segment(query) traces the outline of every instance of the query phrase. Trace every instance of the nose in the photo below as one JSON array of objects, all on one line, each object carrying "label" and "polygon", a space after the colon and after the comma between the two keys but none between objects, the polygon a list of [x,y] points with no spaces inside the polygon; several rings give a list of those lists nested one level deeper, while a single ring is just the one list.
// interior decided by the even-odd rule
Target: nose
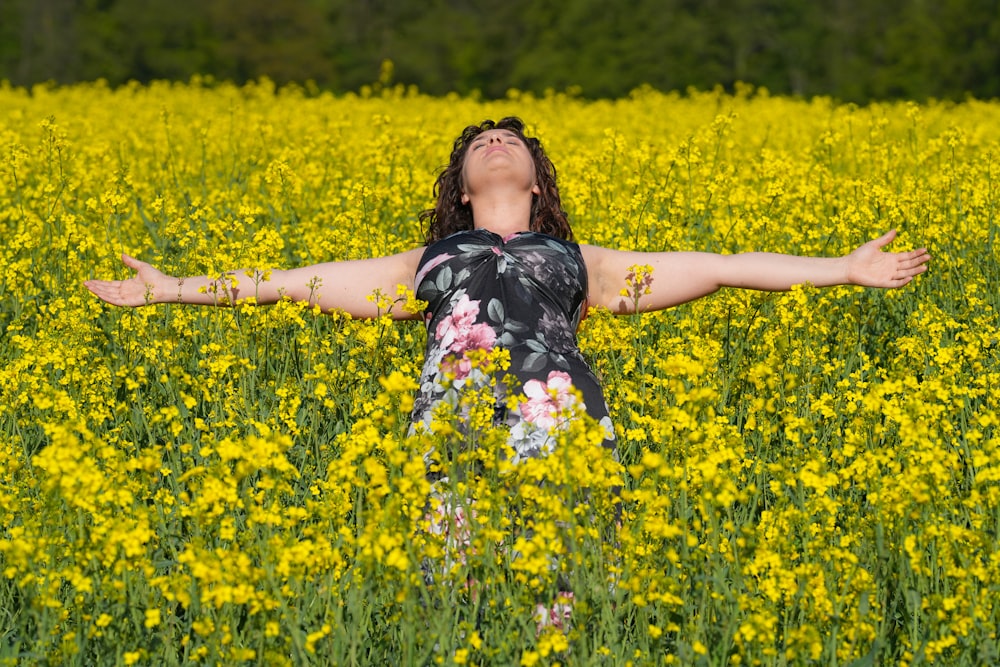
[{"label": "nose", "polygon": [[487,144],[499,143],[503,142],[501,136],[497,134],[494,134],[487,137]]}]

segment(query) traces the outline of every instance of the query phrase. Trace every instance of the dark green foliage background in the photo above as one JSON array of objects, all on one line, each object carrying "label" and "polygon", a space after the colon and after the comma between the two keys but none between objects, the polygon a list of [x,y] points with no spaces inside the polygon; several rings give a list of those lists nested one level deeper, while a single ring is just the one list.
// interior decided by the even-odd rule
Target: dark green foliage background
[{"label": "dark green foliage background", "polygon": [[280,85],[296,82],[335,92],[355,91],[379,79],[383,61],[394,63],[393,82],[416,86],[429,95],[478,93],[489,98],[503,97],[510,88],[537,93],[568,90],[588,98],[619,97],[644,84],[664,91],[732,86],[741,81],[781,94],[830,97],[860,103],[883,99],[951,99],[1000,97],[1000,3],[996,0],[555,0],[257,0],[0,0],[0,78],[22,87],[50,80],[61,84],[105,78],[111,85],[160,79],[187,80],[195,73],[240,83],[266,75]]}]

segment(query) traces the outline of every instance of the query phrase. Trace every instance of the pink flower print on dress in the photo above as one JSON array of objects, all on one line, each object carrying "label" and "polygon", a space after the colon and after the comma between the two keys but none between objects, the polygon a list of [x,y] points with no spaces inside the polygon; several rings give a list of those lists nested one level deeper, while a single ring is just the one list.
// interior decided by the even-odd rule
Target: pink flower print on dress
[{"label": "pink flower print on dress", "polygon": [[575,407],[577,402],[570,375],[562,371],[550,371],[545,383],[536,379],[529,380],[524,385],[524,392],[528,400],[520,403],[520,412],[523,419],[540,429],[550,430],[556,427],[560,422],[562,413]]},{"label": "pink flower print on dress", "polygon": [[554,603],[550,607],[538,602],[535,609],[536,631],[539,635],[546,628],[551,627],[559,631],[565,632],[569,630],[569,622],[572,615],[574,599],[574,594],[568,591],[559,593]]},{"label": "pink flower print on dress", "polygon": [[435,334],[440,343],[440,347],[458,353],[471,349],[491,349],[496,342],[496,334],[492,327],[485,323],[477,323],[480,307],[480,300],[470,300],[464,293],[455,304],[450,314],[439,322]]},{"label": "pink flower print on dress", "polygon": [[416,273],[414,284],[418,288],[428,273],[436,267],[448,261],[454,257],[452,254],[442,253],[429,261]]},{"label": "pink flower print on dress", "polygon": [[480,310],[480,300],[470,300],[464,293],[455,304],[450,314],[439,322],[435,334],[441,348],[459,355],[455,359],[442,361],[442,368],[455,374],[456,379],[464,379],[471,370],[471,362],[464,354],[470,350],[489,350],[496,344],[496,331],[488,324],[477,321]]},{"label": "pink flower print on dress", "polygon": [[472,523],[477,516],[468,499],[457,499],[439,495],[435,492],[431,509],[425,516],[430,534],[443,536],[443,545],[445,549],[443,574],[447,573],[456,563],[465,566],[467,562],[467,555],[472,549]]},{"label": "pink flower print on dress", "polygon": [[443,371],[452,375],[456,381],[460,381],[466,379],[472,371],[472,362],[468,357],[463,354],[462,356],[453,356],[443,359],[440,366]]}]

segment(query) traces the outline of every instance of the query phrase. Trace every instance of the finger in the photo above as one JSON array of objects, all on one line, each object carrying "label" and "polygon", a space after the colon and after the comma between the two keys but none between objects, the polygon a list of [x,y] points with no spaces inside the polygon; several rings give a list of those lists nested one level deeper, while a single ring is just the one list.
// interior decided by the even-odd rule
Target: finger
[{"label": "finger", "polygon": [[910,266],[917,266],[926,264],[930,260],[930,256],[925,249],[918,249],[905,254],[902,258],[903,262]]},{"label": "finger", "polygon": [[83,284],[92,294],[105,301],[109,301],[111,297],[107,284],[103,281],[88,281]]},{"label": "finger", "polygon": [[896,238],[897,234],[897,229],[891,229],[873,241],[878,248],[883,248],[892,242]]},{"label": "finger", "polygon": [[897,276],[905,278],[908,281],[914,277],[927,271],[927,267],[926,264],[920,263],[914,264],[910,263],[905,265],[900,265],[897,270]]},{"label": "finger", "polygon": [[103,281],[88,281],[84,284],[92,293],[104,299],[110,298],[120,291],[120,287],[117,282]]},{"label": "finger", "polygon": [[122,252],[121,258],[123,263],[130,268],[137,271],[142,267],[145,263]]},{"label": "finger", "polygon": [[121,283],[117,281],[113,282],[109,281],[99,281],[87,287],[99,298],[112,305],[119,306],[132,306],[141,305],[140,301],[130,295],[123,292]]}]

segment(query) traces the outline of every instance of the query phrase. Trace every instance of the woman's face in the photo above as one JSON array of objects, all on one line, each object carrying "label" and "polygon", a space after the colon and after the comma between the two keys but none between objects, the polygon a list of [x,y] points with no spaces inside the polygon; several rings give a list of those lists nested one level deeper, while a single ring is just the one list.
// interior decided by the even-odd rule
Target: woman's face
[{"label": "woman's face", "polygon": [[462,168],[463,203],[468,203],[471,197],[481,193],[494,186],[512,187],[537,194],[540,192],[537,184],[534,160],[528,148],[518,135],[507,129],[491,129],[478,134],[469,144],[464,157]]}]

